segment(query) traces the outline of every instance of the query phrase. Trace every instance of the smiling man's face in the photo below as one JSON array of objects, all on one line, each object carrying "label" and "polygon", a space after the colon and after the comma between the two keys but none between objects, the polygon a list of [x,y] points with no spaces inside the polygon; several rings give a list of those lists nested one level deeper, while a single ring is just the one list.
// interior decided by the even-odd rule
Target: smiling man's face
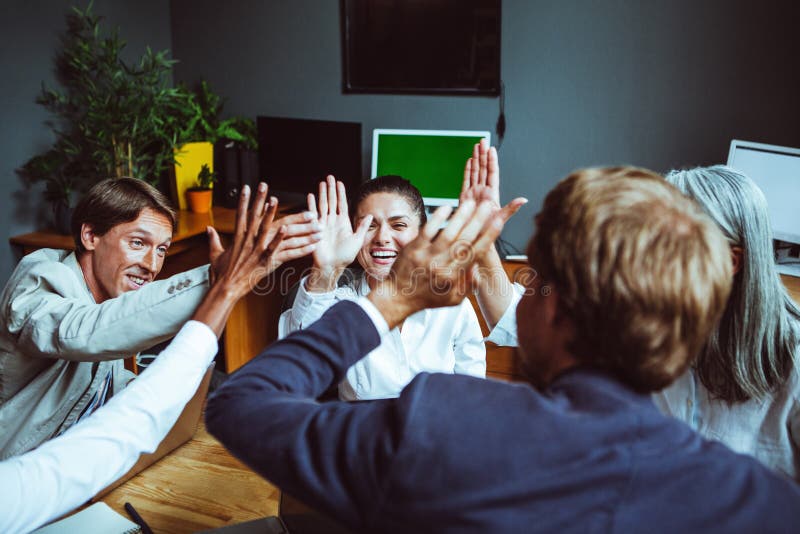
[{"label": "smiling man's face", "polygon": [[89,261],[80,261],[85,280],[97,303],[118,296],[125,292],[138,289],[155,279],[161,269],[172,238],[172,226],[170,220],[164,215],[150,208],[144,208],[135,220],[117,225],[101,236],[94,234],[90,225],[84,224],[81,233],[81,238]]}]

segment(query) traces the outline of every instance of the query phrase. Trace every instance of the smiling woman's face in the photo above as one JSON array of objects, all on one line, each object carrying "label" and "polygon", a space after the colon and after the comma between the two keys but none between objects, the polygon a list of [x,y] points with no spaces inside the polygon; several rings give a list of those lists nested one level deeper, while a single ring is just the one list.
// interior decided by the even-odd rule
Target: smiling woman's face
[{"label": "smiling woman's face", "polygon": [[369,275],[368,280],[371,287],[374,282],[385,279],[400,250],[417,237],[420,227],[419,216],[404,197],[394,193],[380,192],[369,195],[360,202],[356,211],[356,225],[367,215],[373,215],[373,220],[369,228],[365,242],[357,257],[359,263]]}]

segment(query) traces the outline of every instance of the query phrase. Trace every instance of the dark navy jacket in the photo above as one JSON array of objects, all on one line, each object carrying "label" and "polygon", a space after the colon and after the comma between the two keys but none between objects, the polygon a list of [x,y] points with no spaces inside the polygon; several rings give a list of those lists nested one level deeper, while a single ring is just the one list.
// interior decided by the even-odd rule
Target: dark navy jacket
[{"label": "dark navy jacket", "polygon": [[347,368],[378,345],[380,338],[366,313],[354,302],[341,302],[329,310],[319,322],[274,344],[232,376],[207,403],[207,428],[241,460],[285,491],[354,528],[366,532],[502,533],[507,532],[790,532],[800,528],[800,490],[793,482],[777,477],[754,460],[698,436],[684,424],[661,415],[647,395],[638,394],[609,375],[578,368],[562,375],[543,393],[531,387],[456,375],[420,374],[403,391],[398,399],[365,403],[317,402],[313,399],[343,377]]}]

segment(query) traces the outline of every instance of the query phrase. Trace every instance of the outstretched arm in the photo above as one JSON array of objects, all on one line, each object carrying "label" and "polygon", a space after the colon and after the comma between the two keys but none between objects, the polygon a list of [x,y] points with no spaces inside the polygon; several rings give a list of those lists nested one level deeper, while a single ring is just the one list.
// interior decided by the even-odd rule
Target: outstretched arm
[{"label": "outstretched arm", "polygon": [[[231,255],[224,251],[216,231],[208,227],[212,267],[204,266],[144,285],[141,289],[127,292],[98,304],[88,297],[73,269],[67,264],[56,261],[23,261],[4,292],[3,301],[6,305],[6,329],[14,336],[18,350],[28,356],[83,361],[99,361],[119,359],[172,337],[191,316],[207,292],[216,272],[223,268]],[[274,228],[285,228],[280,248],[272,258],[270,268],[275,268],[281,263],[312,252],[309,246],[319,240],[319,226],[314,215],[307,212],[288,216],[272,222]]]},{"label": "outstretched arm", "polygon": [[173,341],[144,373],[119,394],[85,420],[75,425],[62,435],[21,456],[0,462],[0,532],[29,531],[77,507],[126,472],[142,453],[153,451],[175,422],[186,403],[193,395],[216,352],[216,340],[233,305],[279,261],[285,226],[272,226],[277,202],[266,203],[266,187],[259,189],[254,205],[248,212],[249,190],[246,186],[241,197],[234,242],[229,254],[229,261],[219,273],[218,279],[194,314],[193,320],[185,325]]},{"label": "outstretched arm", "polygon": [[[473,148],[473,156],[466,161],[460,201],[471,199],[478,201],[483,200],[491,202],[499,217],[505,222],[519,210],[528,200],[522,197],[516,198],[501,208],[500,201],[500,175],[498,155],[495,147],[490,147],[484,139]],[[516,301],[514,289],[503,267],[501,259],[495,247],[491,247],[476,257],[475,275],[476,297],[482,314],[490,329],[494,327],[511,304]]]}]

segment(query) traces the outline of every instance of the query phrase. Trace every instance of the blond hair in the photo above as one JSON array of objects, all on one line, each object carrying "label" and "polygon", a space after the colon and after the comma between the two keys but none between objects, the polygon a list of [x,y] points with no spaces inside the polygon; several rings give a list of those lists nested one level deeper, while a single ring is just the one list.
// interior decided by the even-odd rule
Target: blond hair
[{"label": "blond hair", "polygon": [[632,167],[581,169],[564,179],[546,197],[542,210],[536,217],[537,231],[528,250],[532,265],[557,289],[559,309],[574,325],[575,336],[568,349],[582,364],[609,370],[638,391],[649,392],[665,387],[686,370],[705,342],[722,313],[731,287],[732,268],[728,244],[714,222],[692,201],[654,172]]}]

